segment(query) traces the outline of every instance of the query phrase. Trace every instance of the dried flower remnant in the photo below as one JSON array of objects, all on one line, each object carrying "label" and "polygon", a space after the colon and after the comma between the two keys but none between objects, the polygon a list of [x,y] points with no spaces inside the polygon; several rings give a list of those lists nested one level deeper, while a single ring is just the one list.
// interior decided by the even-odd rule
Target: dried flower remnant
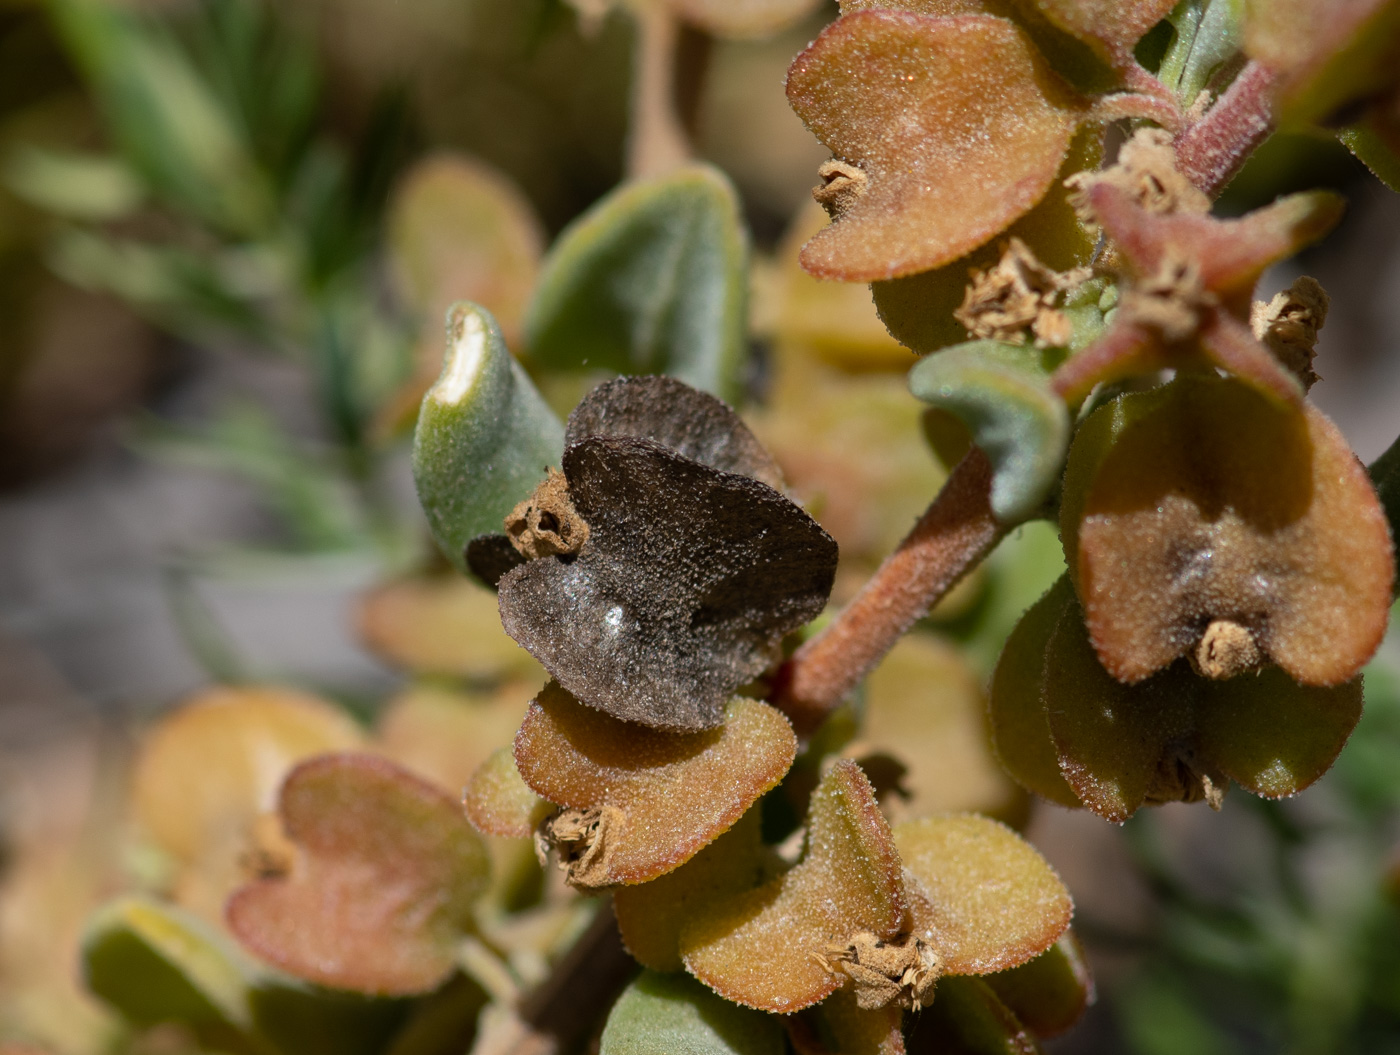
[{"label": "dried flower remnant", "polygon": [[873,1011],[893,1005],[917,1011],[931,1002],[936,981],[942,972],[940,958],[931,946],[916,936],[906,934],[888,942],[869,932],[861,931],[844,943],[830,946],[818,957],[830,972],[847,974],[854,984],[854,995],[859,1009]]},{"label": "dried flower remnant", "polygon": [[[788,75],[788,101],[845,169],[818,193],[840,201],[839,218],[810,241],[801,254],[804,268],[821,277],[853,281],[885,280],[929,270],[957,259],[1006,228],[1045,196],[1085,111],[1083,103],[1057,78],[1022,31],[1006,19],[980,15],[940,18],[900,11],[869,9],[843,15],[794,61]],[[848,170],[863,173],[863,185]]]},{"label": "dried flower remnant", "polygon": [[366,755],[326,755],[302,764],[288,776],[280,795],[279,812],[288,835],[298,849],[289,874],[258,879],[235,892],[225,911],[229,927],[244,946],[290,973],[318,984],[375,994],[398,995],[430,991],[455,968],[454,945],[472,926],[472,905],[486,887],[490,868],[486,850],[452,798],[384,759]]},{"label": "dried flower remnant", "polygon": [[1268,660],[1305,685],[1337,685],[1353,678],[1378,647],[1386,625],[1395,570],[1388,525],[1368,479],[1335,426],[1309,404],[1299,409],[1275,406],[1240,381],[1187,375],[1164,387],[1100,409],[1082,428],[1071,454],[1061,528],[1097,657],[1115,678],[1127,682],[1139,681],[1189,653],[1212,676],[1230,677]]},{"label": "dried flower remnant", "polygon": [[564,475],[551,467],[546,478],[529,498],[519,503],[505,519],[506,534],[514,548],[524,557],[531,560],[550,556],[576,554],[588,540],[588,524],[577,513],[570,500]]},{"label": "dried flower remnant", "polygon": [[1298,377],[1306,391],[1319,379],[1313,368],[1318,334],[1325,323],[1330,302],[1326,293],[1316,280],[1302,275],[1287,289],[1277,294],[1268,302],[1254,301],[1250,317],[1251,331],[1278,359],[1281,363]]},{"label": "dried flower remnant", "polygon": [[1128,190],[1110,180],[1098,180],[1083,189],[1083,203],[1114,243],[1127,280],[1122,305],[1102,338],[1058,367],[1052,379],[1053,388],[1071,404],[1085,398],[1094,385],[1172,367],[1217,366],[1251,383],[1275,401],[1297,405],[1304,392],[1297,378],[1252,334],[1247,323],[1252,291],[1264,269],[1326,233],[1341,215],[1341,199],[1325,191],[1292,195],[1236,220],[1221,220],[1189,211],[1154,213]]},{"label": "dried flower remnant", "polygon": [[832,586],[837,555],[835,543],[811,518],[766,480],[781,483],[776,467],[733,412],[719,401],[668,378],[628,378],[600,387],[570,416],[562,471],[573,507],[590,528],[587,542],[576,554],[541,557],[512,570],[501,579],[499,601],[503,625],[577,700],[614,716],[658,728],[696,731],[720,724],[725,704],[735,690],[770,665],[783,635],[819,615]]},{"label": "dried flower remnant", "polygon": [[1011,238],[1005,248],[1000,261],[990,270],[973,272],[962,304],[954,313],[954,317],[974,338],[993,339],[1018,344],[1026,342],[1028,332],[1038,348],[1068,345],[1073,332],[1069,317],[1057,309],[1063,304],[1065,295],[1088,278],[1090,273],[1086,268],[1062,274],[1041,263],[1020,238]]},{"label": "dried flower remnant", "polygon": [[515,741],[515,760],[522,778],[537,794],[563,808],[542,823],[544,843],[557,848],[571,884],[586,890],[649,881],[680,866],[736,822],[756,799],[779,782],[796,756],[796,739],[785,717],[767,704],[740,698],[728,702],[720,728],[696,733],[677,733],[638,727],[583,706],[553,682],[536,697]]},{"label": "dried flower remnant", "polygon": [[697,916],[681,930],[681,953],[687,970],[728,1000],[764,1010],[787,1013],[812,1005],[837,990],[849,976],[829,969],[824,955],[832,945],[845,946],[859,933],[868,933],[878,940],[893,941],[900,935],[906,911],[901,864],[888,826],[879,812],[870,784],[855,763],[842,759],[829,770],[811,798],[805,856],[785,875]]}]

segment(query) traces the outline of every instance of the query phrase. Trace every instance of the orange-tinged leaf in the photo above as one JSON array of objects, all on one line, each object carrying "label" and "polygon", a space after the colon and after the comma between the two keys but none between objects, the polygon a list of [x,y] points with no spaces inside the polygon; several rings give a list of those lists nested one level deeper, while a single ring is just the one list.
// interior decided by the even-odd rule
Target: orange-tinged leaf
[{"label": "orange-tinged leaf", "polygon": [[679,866],[737,821],[753,802],[782,779],[796,755],[796,738],[787,719],[776,709],[754,700],[735,698],[726,706],[723,726],[699,733],[671,733],[627,723],[580,704],[556,683],[549,682],[532,704],[515,741],[515,759],[523,780],[536,792],[551,802],[578,809],[600,809],[608,818],[597,842],[605,847],[588,886],[647,882]]},{"label": "orange-tinged leaf", "polygon": [[1041,1037],[1056,1036],[1070,1029],[1080,1018],[1095,996],[1094,982],[1086,956],[1076,934],[1070,929],[1048,950],[1022,966],[987,976],[984,980],[1020,1021]]},{"label": "orange-tinged leaf", "polygon": [[1017,966],[1042,954],[1068,927],[1074,904],[1057,874],[1033,847],[1008,827],[986,817],[966,814],[903,822],[894,828],[894,838],[909,877],[913,930],[938,951],[944,975],[985,974]]},{"label": "orange-tinged leaf", "polygon": [[1063,807],[1078,808],[1081,802],[1062,775],[1042,696],[1045,661],[1050,637],[1067,605],[1076,607],[1068,576],[1063,576],[1022,617],[1008,637],[993,676],[990,693],[989,710],[994,749],[1003,767],[1021,786]]},{"label": "orange-tinged leaf", "polygon": [[788,99],[807,125],[838,158],[864,172],[863,188],[803,250],[802,265],[816,276],[857,282],[890,279],[939,267],[983,244],[1033,207],[1048,191],[1082,115],[1080,103],[1049,69],[1024,33],[1005,19],[977,15],[937,18],[898,11],[866,10],[841,17],[795,60],[788,76]]},{"label": "orange-tinged leaf", "polygon": [[912,0],[839,0],[839,10],[842,15],[865,10],[898,10],[939,17],[976,14],[988,14],[1005,15],[1010,9],[1007,4],[997,0]]},{"label": "orange-tinged leaf", "polygon": [[1132,52],[1133,47],[1142,36],[1171,11],[1176,0],[1020,0],[1025,6],[1035,8],[1051,22],[1077,38],[1088,43],[1116,65],[1135,63]]},{"label": "orange-tinged leaf", "polygon": [[287,777],[278,806],[285,829],[297,849],[289,873],[257,879],[234,893],[225,915],[231,930],[246,947],[288,972],[318,984],[376,994],[413,994],[435,989],[455,968],[454,945],[472,926],[472,904],[486,887],[490,867],[486,849],[452,797],[384,759],[368,755],[334,753],[303,763]]},{"label": "orange-tinged leaf", "polygon": [[405,578],[376,587],[362,597],[358,613],[358,631],[369,648],[391,664],[416,672],[483,678],[544,676],[536,661],[502,631],[495,593],[462,576]]},{"label": "orange-tinged leaf", "polygon": [[1339,686],[1324,688],[1299,685],[1276,668],[1267,668],[1256,674],[1247,674],[1223,682],[1205,683],[1197,715],[1200,755],[1253,794],[1274,798],[1293,795],[1309,786],[1332,765],[1362,713],[1362,680],[1359,676]]},{"label": "orange-tinged leaf", "polygon": [[1275,407],[1239,381],[1186,375],[1160,390],[1126,398],[1141,405],[1095,470],[1077,527],[1077,585],[1096,652],[1113,676],[1128,682],[1142,679],[1195,647],[1208,623],[1224,619],[1247,628],[1265,655],[1304,684],[1334,685],[1351,679],[1376,650],[1386,626],[1394,569],[1388,526],[1371,484],[1335,426],[1311,405],[1298,410]]},{"label": "orange-tinged leaf", "polygon": [[538,683],[513,681],[489,691],[455,689],[427,682],[409,686],[390,700],[376,721],[376,743],[381,752],[413,772],[452,792],[461,790],[494,749],[510,745]]},{"label": "orange-tinged leaf", "polygon": [[728,1000],[769,1011],[789,1013],[814,1004],[839,988],[845,976],[828,969],[818,957],[862,931],[886,941],[898,935],[906,910],[901,864],[890,832],[868,781],[854,761],[840,760],[831,767],[811,798],[805,857],[781,877],[690,920],[681,932],[681,952],[687,970]]},{"label": "orange-tinged leaf", "polygon": [[521,778],[515,763],[513,745],[507,745],[492,752],[478,767],[468,782],[462,799],[466,815],[473,825],[484,834],[513,838],[527,838],[532,835],[537,824],[551,808]]},{"label": "orange-tinged leaf", "polygon": [[956,650],[932,635],[915,633],[903,637],[867,679],[864,710],[858,739],[844,749],[842,754],[859,760],[875,754],[891,758],[905,768],[898,783],[899,793],[887,797],[881,806],[892,822],[933,813],[973,810],[1011,817],[1023,815],[1024,797],[1007,779],[992,754],[986,727],[984,698],[978,678]]},{"label": "orange-tinged leaf", "polygon": [[775,853],[763,846],[761,835],[761,811],[757,806],[750,808],[734,826],[677,869],[648,883],[622,887],[613,892],[613,905],[622,939],[629,952],[644,966],[660,971],[677,971],[683,969],[679,948],[680,932],[688,921],[708,911],[713,905],[754,888],[771,877],[778,864]]}]

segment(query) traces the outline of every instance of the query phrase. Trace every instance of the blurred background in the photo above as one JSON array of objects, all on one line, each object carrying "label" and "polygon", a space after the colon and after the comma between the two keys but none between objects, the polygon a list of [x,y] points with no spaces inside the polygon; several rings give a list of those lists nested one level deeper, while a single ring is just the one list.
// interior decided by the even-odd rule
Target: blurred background
[{"label": "blurred background", "polygon": [[[110,893],[160,884],[130,787],[140,739],[172,706],[211,686],[279,683],[334,702],[388,741],[384,715],[425,686],[471,694],[502,681],[462,640],[493,630],[490,604],[444,592],[407,469],[414,412],[441,359],[441,317],[453,299],[473,298],[495,311],[512,343],[541,255],[566,225],[639,165],[629,141],[645,34],[626,13],[580,0],[146,0],[0,1],[0,1038],[56,1053],[166,1049],[79,990],[76,947],[83,917]],[[1391,640],[1369,679],[1367,716],[1333,773],[1294,804],[1230,797],[1221,815],[1185,807],[1146,811],[1123,829],[1051,806],[1009,806],[994,780],[977,806],[1016,815],[1077,896],[1077,925],[1099,972],[1100,1002],[1055,1052],[1400,1052],[1400,918],[1392,904],[1400,777],[1400,650]],[[702,16],[673,27],[677,115],[695,155],[722,168],[737,186],[753,240],[751,415],[809,505],[841,542],[847,591],[896,543],[941,479],[901,380],[912,358],[883,335],[863,287],[820,286],[796,272],[796,248],[817,224],[808,192],[826,152],[790,112],[782,91],[787,63],[835,14],[835,3],[794,3],[765,25],[734,27]],[[1313,396],[1368,462],[1400,431],[1400,202],[1331,141],[1279,139],[1268,144],[1226,195],[1225,208],[1239,211],[1296,188],[1334,185],[1350,197],[1349,216],[1328,240],[1266,278],[1266,296],[1308,272],[1332,294]],[[1057,573],[1054,533],[1029,528],[920,633],[966,644],[963,661],[982,678],[1013,619]],[[582,390],[576,378],[539,379],[562,413]]]}]

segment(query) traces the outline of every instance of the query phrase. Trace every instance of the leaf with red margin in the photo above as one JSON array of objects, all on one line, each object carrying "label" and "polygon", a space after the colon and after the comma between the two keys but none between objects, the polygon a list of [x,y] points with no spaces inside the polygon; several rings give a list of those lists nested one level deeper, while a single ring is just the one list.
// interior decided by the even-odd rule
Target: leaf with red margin
[{"label": "leaf with red margin", "polygon": [[515,758],[521,777],[537,793],[550,802],[579,809],[599,808],[609,815],[605,866],[594,886],[647,882],[678,867],[736,822],[749,806],[781,780],[796,755],[796,738],[788,721],[778,710],[757,701],[736,697],[724,707],[724,725],[699,733],[671,733],[627,723],[578,703],[567,691],[551,681],[533,702],[515,741]]},{"label": "leaf with red margin", "polygon": [[[1129,418],[1105,452],[1087,451],[1084,456],[1096,461],[1082,505],[1067,502],[1062,515],[1074,518],[1076,585],[1097,656],[1116,679],[1139,681],[1189,651],[1211,619],[1229,619],[1249,628],[1267,657],[1304,684],[1333,685],[1352,679],[1378,647],[1387,619],[1395,570],[1388,525],[1368,478],[1334,425],[1309,404],[1298,410],[1276,407],[1240,381],[1192,375],[1153,391],[1123,398]],[[1067,478],[1080,479],[1078,442],[1070,455]]]},{"label": "leaf with red margin", "polygon": [[247,948],[289,973],[325,986],[387,996],[424,993],[438,986],[455,968],[454,945],[472,926],[472,905],[487,886],[490,868],[487,851],[452,797],[379,756],[346,753],[321,756],[296,767],[283,784],[278,807],[287,835],[298,849],[289,873],[257,879],[238,890],[230,899],[225,914],[231,931]]},{"label": "leaf with red margin", "polygon": [[785,875],[694,918],[681,931],[681,950],[686,969],[729,1001],[783,1014],[811,1006],[839,988],[846,976],[831,972],[819,959],[833,944],[844,945],[856,933],[867,932],[884,941],[898,935],[906,910],[902,866],[888,825],[882,816],[868,780],[854,762],[841,759],[829,769],[811,798],[805,857]]},{"label": "leaf with red margin", "polygon": [[1073,901],[1054,870],[1029,843],[1004,825],[985,817],[966,814],[905,822],[894,828],[894,839],[906,869],[914,933],[938,951],[943,975],[986,974],[1018,966],[1043,953],[1066,931],[1073,911]]},{"label": "leaf with red margin", "polygon": [[978,15],[938,18],[898,11],[864,10],[837,19],[792,63],[786,89],[794,110],[833,154],[865,172],[864,190],[802,250],[802,266],[816,276],[847,281],[886,280],[930,270],[959,258],[1007,228],[1046,195],[1083,115],[1083,105],[1049,68],[1024,32],[1003,18]]}]

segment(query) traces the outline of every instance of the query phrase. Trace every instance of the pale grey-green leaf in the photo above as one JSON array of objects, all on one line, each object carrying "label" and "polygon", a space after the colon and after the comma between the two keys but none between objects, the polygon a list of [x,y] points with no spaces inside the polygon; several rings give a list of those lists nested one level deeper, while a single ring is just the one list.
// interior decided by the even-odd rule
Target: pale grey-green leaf
[{"label": "pale grey-green leaf", "polygon": [[784,1033],[777,1017],[727,1002],[689,976],[681,974],[662,974],[647,970],[629,985],[612,1009],[601,1038],[599,1055],[782,1055]]}]

